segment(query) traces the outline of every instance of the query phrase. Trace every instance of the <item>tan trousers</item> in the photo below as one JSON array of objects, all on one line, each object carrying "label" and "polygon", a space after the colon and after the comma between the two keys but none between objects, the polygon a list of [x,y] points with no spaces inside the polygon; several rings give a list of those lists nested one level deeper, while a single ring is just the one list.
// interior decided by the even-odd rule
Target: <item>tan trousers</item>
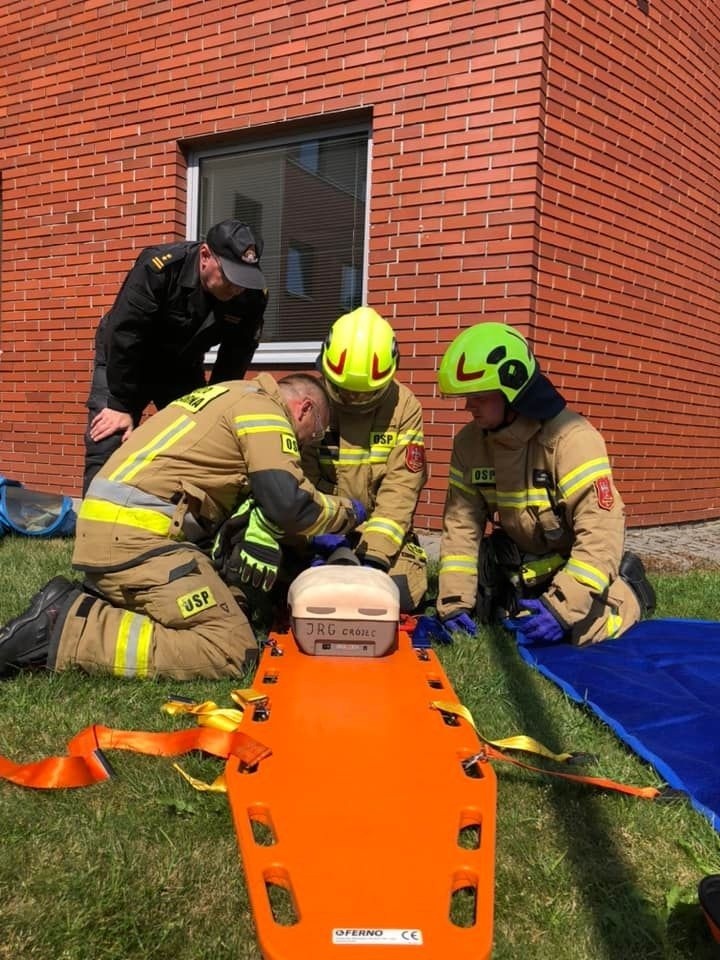
[{"label": "tan trousers", "polygon": [[109,672],[121,677],[134,678],[168,677],[181,680],[199,677],[214,679],[239,676],[256,655],[257,649],[253,630],[230,589],[219,577],[208,558],[198,551],[179,544],[177,549],[120,572],[87,576],[87,582],[99,591],[107,601],[86,593],[73,603],[63,623],[54,667],[59,671],[75,666],[89,672]]},{"label": "tan trousers", "polygon": [[619,636],[641,619],[641,611],[637,597],[625,581],[618,577],[610,586],[605,602],[598,600],[594,602],[588,615],[585,619],[573,625],[571,639],[574,644],[586,645]]},{"label": "tan trousers", "polygon": [[397,557],[395,562],[388,572],[400,590],[400,608],[403,613],[412,613],[421,602],[427,590],[428,585],[427,568],[427,557],[423,548],[408,541],[403,547]]}]

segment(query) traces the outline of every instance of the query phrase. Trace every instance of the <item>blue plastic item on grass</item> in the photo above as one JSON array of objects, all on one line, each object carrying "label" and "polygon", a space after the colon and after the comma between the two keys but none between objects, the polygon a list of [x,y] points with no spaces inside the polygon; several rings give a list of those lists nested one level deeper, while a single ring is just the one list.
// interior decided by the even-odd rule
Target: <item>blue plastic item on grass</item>
[{"label": "blue plastic item on grass", "polygon": [[62,494],[47,493],[28,489],[20,482],[0,476],[0,535],[11,534],[34,537],[65,537],[74,535],[77,518],[71,498]]}]

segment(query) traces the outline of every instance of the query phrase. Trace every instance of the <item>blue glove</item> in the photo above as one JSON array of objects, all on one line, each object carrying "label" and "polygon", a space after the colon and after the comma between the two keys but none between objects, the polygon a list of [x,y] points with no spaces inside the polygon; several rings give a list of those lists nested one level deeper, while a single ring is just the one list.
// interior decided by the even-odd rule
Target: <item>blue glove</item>
[{"label": "blue glove", "polygon": [[327,533],[328,534],[317,535],[311,539],[311,545],[313,549],[322,555],[328,556],[338,548],[342,546],[349,547],[350,545],[346,535]]},{"label": "blue glove", "polygon": [[418,620],[412,635],[412,644],[416,647],[429,647],[433,638],[444,644],[453,644],[453,633],[457,631],[464,631],[473,636],[477,633],[477,626],[468,613],[463,611],[444,620],[431,616],[421,616]]},{"label": "blue glove", "polygon": [[529,611],[530,616],[517,616],[505,619],[503,623],[507,629],[517,632],[517,642],[521,645],[532,645],[536,643],[553,644],[560,642],[565,638],[565,630],[548,608],[538,599],[528,599],[519,601],[519,609]]},{"label": "blue glove", "polygon": [[367,520],[367,511],[363,503],[355,498],[351,500],[352,507],[356,520],[356,525],[360,525]]},{"label": "blue glove", "polygon": [[451,632],[459,631],[463,631],[474,637],[477,632],[477,625],[468,613],[464,612],[445,618],[443,622],[444,626]]},{"label": "blue glove", "polygon": [[453,640],[452,636],[450,632],[437,617],[424,615],[418,618],[417,622],[411,637],[413,647],[420,648],[430,648],[433,638],[444,644],[452,644]]}]

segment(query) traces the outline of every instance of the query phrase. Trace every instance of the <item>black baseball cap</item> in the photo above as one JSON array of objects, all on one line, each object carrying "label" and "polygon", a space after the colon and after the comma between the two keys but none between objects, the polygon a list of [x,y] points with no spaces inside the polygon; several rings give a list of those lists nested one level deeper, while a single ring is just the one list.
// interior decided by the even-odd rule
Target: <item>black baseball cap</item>
[{"label": "black baseball cap", "polygon": [[206,243],[219,260],[224,274],[231,283],[249,289],[266,289],[267,283],[259,265],[263,247],[262,239],[255,236],[249,224],[229,218],[211,227],[207,234]]}]

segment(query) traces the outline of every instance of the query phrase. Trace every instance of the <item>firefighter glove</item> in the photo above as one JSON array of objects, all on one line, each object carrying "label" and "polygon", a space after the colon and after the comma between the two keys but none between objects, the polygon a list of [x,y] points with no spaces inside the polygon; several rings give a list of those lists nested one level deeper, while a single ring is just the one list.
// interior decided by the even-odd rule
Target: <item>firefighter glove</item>
[{"label": "firefighter glove", "polygon": [[[548,644],[554,644],[562,641],[565,637],[565,630],[547,606],[540,599],[525,599],[518,602],[518,615],[503,621],[505,626],[509,629],[517,632],[517,641],[519,645]],[[528,612],[523,616],[523,610]]]},{"label": "firefighter glove", "polygon": [[282,559],[282,551],[277,541],[282,535],[282,531],[266,518],[258,506],[251,511],[246,529],[239,540],[234,545],[225,572],[225,578],[228,583],[243,586],[251,586],[266,592],[270,591],[275,582]]},{"label": "firefighter glove", "polygon": [[223,576],[234,547],[242,538],[248,526],[251,514],[256,505],[253,497],[248,497],[238,506],[233,514],[222,524],[215,537],[211,550],[211,560]]}]

